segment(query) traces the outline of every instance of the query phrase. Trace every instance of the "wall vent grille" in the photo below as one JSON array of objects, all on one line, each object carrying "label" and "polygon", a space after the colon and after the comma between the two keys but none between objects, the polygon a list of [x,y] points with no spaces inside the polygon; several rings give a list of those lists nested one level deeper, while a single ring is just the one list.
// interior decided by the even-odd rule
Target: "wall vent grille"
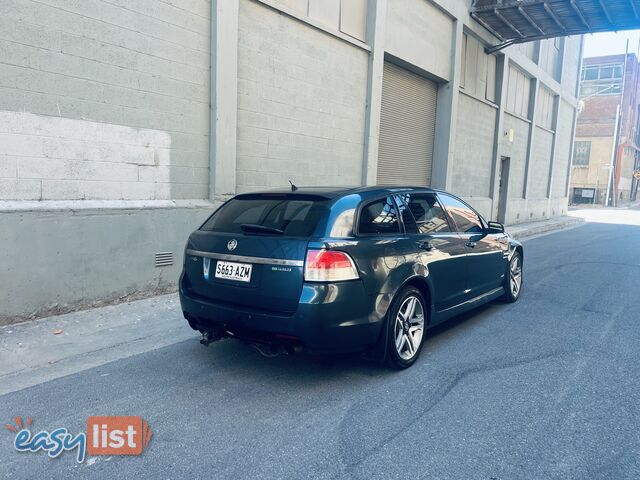
[{"label": "wall vent grille", "polygon": [[159,252],[155,254],[155,267],[161,267],[173,265],[173,256],[172,252]]}]

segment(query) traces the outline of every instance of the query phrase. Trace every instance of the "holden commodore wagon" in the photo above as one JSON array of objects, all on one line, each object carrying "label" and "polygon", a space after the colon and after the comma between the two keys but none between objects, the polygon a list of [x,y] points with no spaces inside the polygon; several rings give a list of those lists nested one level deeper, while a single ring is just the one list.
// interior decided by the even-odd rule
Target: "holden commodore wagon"
[{"label": "holden commodore wagon", "polygon": [[452,317],[500,297],[508,303],[518,300],[522,289],[523,246],[506,233],[502,224],[487,221],[465,202],[451,194],[427,188],[366,187],[352,188],[298,188],[237,195],[217,209],[188,239],[179,287],[182,310],[191,327],[201,332],[204,344],[229,336],[254,344],[265,354],[303,350],[312,353],[365,351],[397,368],[406,368],[416,361],[424,343],[426,330]]}]

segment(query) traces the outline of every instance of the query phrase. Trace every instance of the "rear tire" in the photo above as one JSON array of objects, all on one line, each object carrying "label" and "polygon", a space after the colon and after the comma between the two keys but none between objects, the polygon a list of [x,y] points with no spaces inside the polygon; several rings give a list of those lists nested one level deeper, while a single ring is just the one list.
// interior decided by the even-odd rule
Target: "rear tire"
[{"label": "rear tire", "polygon": [[397,296],[388,312],[387,321],[387,364],[396,369],[402,369],[410,367],[418,358],[424,342],[428,316],[426,303],[421,292],[416,287],[405,287]]},{"label": "rear tire", "polygon": [[520,252],[516,251],[513,255],[508,265],[504,286],[505,292],[503,299],[506,303],[515,303],[520,297],[522,289],[522,273],[523,269],[522,256]]}]

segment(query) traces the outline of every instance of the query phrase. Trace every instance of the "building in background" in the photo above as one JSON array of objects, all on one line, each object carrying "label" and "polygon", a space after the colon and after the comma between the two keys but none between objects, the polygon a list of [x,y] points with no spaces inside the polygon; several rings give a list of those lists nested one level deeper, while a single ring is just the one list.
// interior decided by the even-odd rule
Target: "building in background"
[{"label": "building in background", "polygon": [[175,289],[186,236],[222,201],[235,193],[286,186],[290,179],[299,185],[416,184],[444,188],[468,199],[485,217],[513,224],[565,214],[582,41],[581,36],[537,41],[489,54],[484,50],[499,40],[469,16],[471,1],[449,0],[151,0],[70,2],[18,0],[0,6],[0,264],[0,317],[49,313],[108,300]]},{"label": "building in background", "polygon": [[626,203],[636,198],[638,181],[634,178],[634,171],[638,170],[640,134],[638,126],[640,110],[640,73],[638,59],[635,54],[596,57],[584,59],[581,77],[581,97],[572,167],[570,201],[575,204],[615,204]]}]

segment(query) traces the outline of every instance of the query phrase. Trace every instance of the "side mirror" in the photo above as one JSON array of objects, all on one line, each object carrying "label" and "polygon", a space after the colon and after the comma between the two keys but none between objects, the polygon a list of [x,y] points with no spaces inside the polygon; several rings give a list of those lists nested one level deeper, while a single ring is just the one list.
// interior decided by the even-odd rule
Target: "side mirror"
[{"label": "side mirror", "polygon": [[505,230],[504,225],[498,222],[488,222],[488,233],[491,234],[501,234],[505,233]]}]

